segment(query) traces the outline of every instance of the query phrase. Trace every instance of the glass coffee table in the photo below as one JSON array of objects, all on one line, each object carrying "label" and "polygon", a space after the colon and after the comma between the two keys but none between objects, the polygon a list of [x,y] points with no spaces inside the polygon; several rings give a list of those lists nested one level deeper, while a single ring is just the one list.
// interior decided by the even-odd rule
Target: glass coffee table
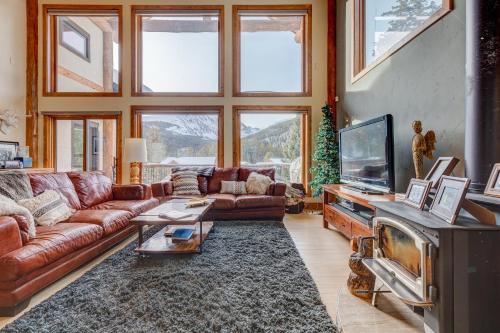
[{"label": "glass coffee table", "polygon": [[[185,207],[190,199],[172,199],[150,210],[139,215],[131,220],[131,223],[137,225],[138,229],[138,247],[134,250],[141,254],[170,254],[193,253],[202,253],[203,243],[206,238],[213,227],[213,222],[203,221],[206,214],[216,200],[210,198],[207,205],[190,208]],[[192,236],[189,240],[185,241],[174,242],[171,237],[164,236],[169,227],[174,227],[176,226],[195,226],[194,232]],[[159,217],[159,214],[173,210],[178,211],[187,212],[192,214],[185,218],[177,220],[170,220]],[[161,230],[156,233],[150,238],[144,241],[143,230],[145,226],[165,226]]]}]

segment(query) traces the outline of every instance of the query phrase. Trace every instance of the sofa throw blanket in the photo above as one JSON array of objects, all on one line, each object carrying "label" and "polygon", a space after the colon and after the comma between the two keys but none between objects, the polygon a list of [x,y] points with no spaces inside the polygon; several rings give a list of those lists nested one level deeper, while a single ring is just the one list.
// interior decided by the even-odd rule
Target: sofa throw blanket
[{"label": "sofa throw blanket", "polygon": [[170,175],[173,183],[173,196],[197,195],[201,195],[201,192],[199,190],[197,176],[197,172],[193,171],[180,171]]},{"label": "sofa throw blanket", "polygon": [[34,218],[30,211],[26,208],[17,204],[14,200],[0,194],[0,215],[2,216],[17,215],[24,216],[28,222],[28,234],[30,238],[34,238],[36,235],[36,228]]},{"label": "sofa throw blanket", "polygon": [[33,194],[29,178],[26,174],[14,173],[8,173],[4,174],[0,174],[0,194],[15,201],[16,202],[20,200],[25,199],[32,198]]},{"label": "sofa throw blanket", "polygon": [[59,192],[52,190],[48,190],[33,198],[19,201],[19,204],[27,208],[32,214],[37,224],[44,226],[52,226],[58,223],[66,220],[72,216],[72,210],[68,205]]},{"label": "sofa throw blanket", "polygon": [[183,171],[192,171],[197,172],[198,177],[199,176],[203,176],[208,177],[212,176],[215,168],[213,167],[173,167],[172,169],[172,173],[175,173]]}]

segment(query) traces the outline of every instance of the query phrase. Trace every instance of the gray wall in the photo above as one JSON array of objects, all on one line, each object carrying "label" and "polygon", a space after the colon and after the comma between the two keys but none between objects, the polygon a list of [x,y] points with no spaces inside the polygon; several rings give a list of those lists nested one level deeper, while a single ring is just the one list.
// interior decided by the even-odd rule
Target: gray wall
[{"label": "gray wall", "polygon": [[[351,26],[352,0],[337,0],[337,36],[338,70],[337,85],[339,100],[338,106],[340,124],[346,123],[345,118],[354,121],[363,121],[381,115],[389,113],[393,115],[394,121],[396,192],[402,192],[406,189],[409,179],[415,175],[411,153],[411,141],[413,134],[411,124],[413,120],[421,120],[425,131],[432,128],[436,133],[437,140],[435,156],[455,156],[463,160],[464,152],[465,86],[465,0],[454,0],[454,10],[386,60],[373,69],[355,83],[351,83],[351,47],[352,31]],[[455,170],[455,175],[463,176],[463,162]],[[426,173],[434,162],[426,159],[424,166]]]}]

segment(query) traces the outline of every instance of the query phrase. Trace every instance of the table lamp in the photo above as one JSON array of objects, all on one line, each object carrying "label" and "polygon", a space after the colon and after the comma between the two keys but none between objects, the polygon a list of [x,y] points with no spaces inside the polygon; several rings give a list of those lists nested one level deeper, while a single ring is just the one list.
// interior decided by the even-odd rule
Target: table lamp
[{"label": "table lamp", "polygon": [[125,138],[125,160],[130,163],[130,184],[140,184],[140,167],[141,163],[147,162],[147,153],[146,140],[141,138]]}]

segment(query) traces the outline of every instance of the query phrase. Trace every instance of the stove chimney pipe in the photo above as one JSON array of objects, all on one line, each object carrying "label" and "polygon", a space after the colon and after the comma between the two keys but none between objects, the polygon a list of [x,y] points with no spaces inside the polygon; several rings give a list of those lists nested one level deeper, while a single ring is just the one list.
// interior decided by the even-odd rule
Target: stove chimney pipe
[{"label": "stove chimney pipe", "polygon": [[465,168],[466,176],[471,179],[471,191],[483,192],[494,163],[500,162],[500,0],[467,0],[466,5],[466,103],[465,128]]}]

